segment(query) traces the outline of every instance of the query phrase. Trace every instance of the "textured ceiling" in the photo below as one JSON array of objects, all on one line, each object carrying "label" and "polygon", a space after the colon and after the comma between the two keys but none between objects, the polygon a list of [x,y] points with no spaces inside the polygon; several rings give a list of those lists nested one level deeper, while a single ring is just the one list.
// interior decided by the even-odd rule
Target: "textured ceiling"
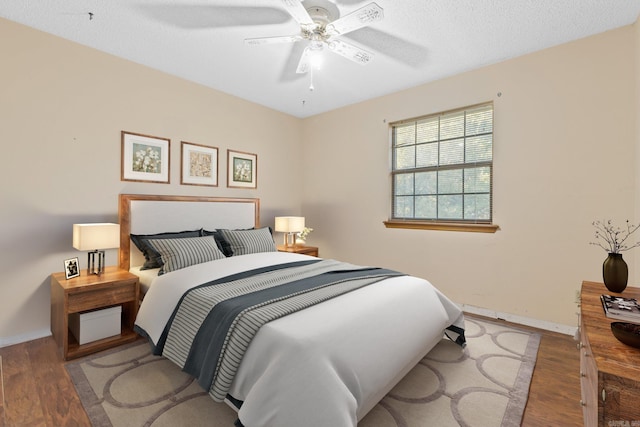
[{"label": "textured ceiling", "polygon": [[[298,34],[301,28],[278,0],[1,0],[0,16],[35,28],[298,117],[306,117],[553,46],[634,23],[640,14],[640,0],[374,0],[384,11],[384,19],[369,26],[343,35],[342,39],[376,55],[367,65],[356,64],[325,49],[323,65],[313,73],[314,91],[309,90],[311,74],[296,74],[296,67],[306,42],[252,46],[244,44],[244,39]],[[353,0],[304,0],[304,7],[321,6],[342,17],[369,2]]]}]

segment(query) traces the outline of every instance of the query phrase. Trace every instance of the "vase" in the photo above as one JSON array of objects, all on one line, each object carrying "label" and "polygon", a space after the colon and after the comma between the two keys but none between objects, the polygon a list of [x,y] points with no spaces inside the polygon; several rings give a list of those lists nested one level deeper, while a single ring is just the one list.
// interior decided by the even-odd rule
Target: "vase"
[{"label": "vase", "polygon": [[627,286],[628,274],[628,267],[626,263],[623,259],[621,253],[609,253],[603,264],[603,278],[605,286],[609,291],[619,293],[623,291]]}]

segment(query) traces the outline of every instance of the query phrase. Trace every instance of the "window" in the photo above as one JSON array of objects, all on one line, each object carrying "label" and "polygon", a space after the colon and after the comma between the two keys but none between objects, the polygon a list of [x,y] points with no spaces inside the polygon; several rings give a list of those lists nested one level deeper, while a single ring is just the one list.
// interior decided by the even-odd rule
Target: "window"
[{"label": "window", "polygon": [[489,103],[391,124],[392,134],[392,217],[390,222],[409,221],[414,222],[477,224],[492,224],[492,181],[493,115],[493,105]]}]

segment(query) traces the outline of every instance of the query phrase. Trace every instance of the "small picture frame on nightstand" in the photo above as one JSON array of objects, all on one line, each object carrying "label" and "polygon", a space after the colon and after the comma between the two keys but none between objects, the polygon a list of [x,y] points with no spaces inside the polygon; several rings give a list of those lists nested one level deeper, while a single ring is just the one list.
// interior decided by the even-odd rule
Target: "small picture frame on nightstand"
[{"label": "small picture frame on nightstand", "polygon": [[73,258],[67,259],[64,261],[64,265],[65,277],[67,280],[72,278],[77,277],[80,275],[80,271],[77,257]]}]

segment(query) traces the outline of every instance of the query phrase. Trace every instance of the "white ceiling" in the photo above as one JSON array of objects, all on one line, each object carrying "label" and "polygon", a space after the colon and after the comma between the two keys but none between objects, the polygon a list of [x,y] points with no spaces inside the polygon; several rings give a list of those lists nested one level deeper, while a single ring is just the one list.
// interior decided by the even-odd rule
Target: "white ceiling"
[{"label": "white ceiling", "polygon": [[[342,36],[343,40],[376,54],[367,65],[356,64],[325,49],[322,68],[313,72],[314,91],[309,90],[310,74],[297,75],[295,71],[305,43],[250,46],[244,44],[244,38],[250,38],[298,34],[300,27],[286,11],[280,0],[1,0],[0,16],[221,91],[299,117],[306,117],[553,46],[634,23],[640,14],[640,0],[374,0],[384,11],[384,20]],[[341,17],[372,0],[334,0],[335,5],[327,4],[328,0],[304,0],[305,7],[321,6],[337,10]]]}]

